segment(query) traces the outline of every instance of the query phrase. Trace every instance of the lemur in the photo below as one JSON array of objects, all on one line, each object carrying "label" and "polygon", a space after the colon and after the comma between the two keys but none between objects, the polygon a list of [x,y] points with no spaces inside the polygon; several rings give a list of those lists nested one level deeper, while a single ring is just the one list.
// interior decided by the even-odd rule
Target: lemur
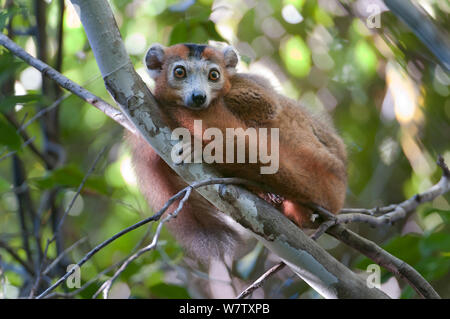
[{"label": "lemur", "polygon": [[[260,175],[259,164],[239,164],[217,163],[213,165],[224,177],[241,177],[261,185],[261,189],[253,191],[272,204],[301,228],[309,228],[313,226],[309,204],[319,205],[336,214],[343,207],[346,191],[346,148],[330,122],[311,114],[296,101],[278,93],[265,78],[256,75],[237,73],[238,55],[232,46],[219,48],[207,45],[181,44],[165,47],[159,44],[153,44],[146,53],[144,61],[150,75],[156,81],[153,93],[168,121],[171,128],[183,127],[194,133],[193,120],[202,120],[203,128],[215,127],[225,133],[226,128],[279,128],[279,170],[273,174]],[[193,255],[200,261],[223,256],[227,251],[231,251],[238,240],[237,232],[222,218],[223,214],[198,194],[193,194],[177,217],[166,224],[169,230],[186,249],[188,254]],[[170,197],[187,185],[156,153],[142,138],[129,135],[129,140],[132,147],[132,157],[141,190],[153,210],[159,210]]]}]

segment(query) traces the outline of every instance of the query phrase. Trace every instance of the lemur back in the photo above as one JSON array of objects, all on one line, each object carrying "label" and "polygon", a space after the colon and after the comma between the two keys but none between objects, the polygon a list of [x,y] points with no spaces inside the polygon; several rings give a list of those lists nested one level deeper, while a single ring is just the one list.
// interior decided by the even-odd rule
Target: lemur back
[{"label": "lemur back", "polygon": [[[204,45],[180,44],[165,48],[157,43],[150,47],[145,59],[146,65],[155,82],[154,94],[172,129],[179,127],[187,128],[194,136],[194,120],[202,120],[203,128],[200,138],[206,143],[210,141],[202,135],[207,128],[218,128],[225,136],[227,128],[279,128],[279,170],[273,174],[261,175],[260,170],[261,163],[213,163],[219,173],[227,177],[242,177],[260,184],[261,188],[251,190],[270,202],[301,228],[312,227],[311,214],[307,204],[317,204],[336,214],[344,204],[346,185],[346,155],[345,146],[330,124],[322,122],[310,114],[295,101],[277,93],[265,79],[253,75],[236,73],[237,55],[233,48],[227,47],[220,49]],[[237,233],[221,218],[222,214],[199,195],[195,193],[176,219],[170,221],[167,225],[180,243],[187,248],[188,252],[203,260],[207,256],[220,257],[238,240]],[[186,185],[158,156],[140,137],[130,136],[129,141],[133,148],[133,160],[142,190],[153,210],[160,209],[169,198]]]}]

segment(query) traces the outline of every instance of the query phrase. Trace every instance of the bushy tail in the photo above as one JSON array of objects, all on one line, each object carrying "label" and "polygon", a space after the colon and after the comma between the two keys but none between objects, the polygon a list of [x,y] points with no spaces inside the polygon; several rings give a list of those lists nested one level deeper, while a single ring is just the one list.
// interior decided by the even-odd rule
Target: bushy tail
[{"label": "bushy tail", "polygon": [[[199,194],[194,191],[176,218],[170,220],[165,224],[169,230],[180,244],[185,248],[187,254],[203,264],[207,264],[212,259],[223,259],[225,255],[232,254],[236,245],[240,239],[238,232],[225,220],[225,216]],[[133,163],[141,191],[146,198],[150,207],[155,213],[176,193],[187,185],[157,154],[143,139],[127,132],[126,140],[131,147]],[[179,203],[175,202],[167,211],[172,212]]]}]

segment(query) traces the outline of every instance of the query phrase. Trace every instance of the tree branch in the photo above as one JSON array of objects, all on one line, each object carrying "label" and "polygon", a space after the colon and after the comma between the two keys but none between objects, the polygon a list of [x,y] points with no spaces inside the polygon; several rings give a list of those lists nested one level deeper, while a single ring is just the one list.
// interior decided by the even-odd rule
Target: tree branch
[{"label": "tree branch", "polygon": [[286,266],[286,264],[282,262],[279,263],[272,267],[261,276],[248,287],[237,296],[236,299],[243,299],[248,296],[254,291],[259,288],[263,286],[267,280],[268,279],[274,274],[282,269]]},{"label": "tree branch", "polygon": [[437,58],[441,65],[448,71],[450,71],[450,45],[449,34],[444,30],[438,29],[425,12],[411,1],[397,0],[383,0],[389,9],[407,25],[428,48]]},{"label": "tree branch", "polygon": [[[131,226],[130,226],[111,237],[95,247],[84,256],[76,265],[80,267],[90,259],[94,255],[103,248],[110,244],[112,242],[129,232],[138,228],[152,221],[158,221],[161,217],[173,203],[183,197],[188,190],[189,189],[195,189],[215,184],[220,184],[224,185],[229,184],[240,184],[238,183],[248,184],[249,182],[245,180],[237,178],[218,178],[199,182],[198,182],[183,189],[169,199],[160,211],[153,215]],[[54,284],[35,298],[39,299],[43,298],[56,288],[72,274],[76,270],[73,268],[63,276]]]},{"label": "tree branch", "polygon": [[7,243],[2,240],[0,240],[0,248],[2,248],[10,254],[12,258],[13,258],[22,265],[27,272],[28,272],[32,277],[35,273],[32,267],[15,252],[13,248],[10,247]]},{"label": "tree branch", "polygon": [[[238,186],[227,186],[220,197],[218,185],[198,189],[201,194],[221,211],[228,214],[247,229],[265,245],[283,259],[295,272],[324,297],[331,298],[388,298],[385,294],[376,289],[369,289],[363,280],[335,259],[310,239],[297,227],[274,208],[253,194]],[[108,90],[124,112],[134,124],[144,138],[171,167],[190,185],[200,177],[210,179],[217,176],[210,166],[194,164],[175,166],[170,157],[170,152],[176,141],[171,141],[171,131],[164,122],[161,110],[147,87],[136,73],[126,52],[113,15],[107,1],[72,0],[87,34],[92,49]]]},{"label": "tree branch", "polygon": [[[354,222],[366,222],[373,226],[379,226],[394,222],[406,217],[408,213],[414,211],[419,205],[434,200],[435,198],[444,194],[450,190],[450,171],[442,156],[439,156],[437,163],[442,170],[442,176],[439,182],[426,191],[398,204],[394,204],[379,208],[367,209],[345,209],[341,210],[340,215],[335,215],[320,206],[311,205],[314,210],[325,220],[318,228],[310,238],[316,240],[326,232],[355,249],[392,273],[401,276],[422,298],[439,299],[440,297],[430,284],[412,267],[405,262],[390,254],[371,241],[362,237],[348,229],[339,225]],[[248,295],[263,284],[262,278],[264,281],[276,272],[270,269],[249,287],[245,291],[240,294],[238,298],[243,298]],[[373,215],[382,215],[377,217]]]},{"label": "tree branch", "polygon": [[[394,222],[406,217],[408,213],[414,211],[420,204],[431,201],[450,190],[450,171],[442,156],[439,156],[437,163],[442,170],[442,176],[438,183],[434,185],[428,190],[409,199],[401,203],[387,206],[380,209],[376,208],[368,210],[362,209],[345,210],[352,213],[335,216],[322,207],[314,206],[315,211],[319,213],[325,220],[311,237],[316,239],[325,232],[326,232],[355,249],[396,275],[406,280],[420,296],[427,298],[438,299],[440,297],[430,284],[413,268],[405,262],[390,254],[374,243],[341,226],[340,224],[358,221],[366,222],[374,226],[379,226]],[[371,215],[381,212],[385,215],[377,217]]]},{"label": "tree branch", "polygon": [[345,209],[337,216],[333,215],[320,207],[314,206],[314,208],[328,223],[322,227],[317,230],[323,233],[325,227],[331,227],[338,224],[346,224],[356,222],[364,222],[376,227],[388,224],[391,224],[406,217],[410,213],[414,211],[418,206],[426,202],[429,202],[442,195],[450,191],[450,172],[442,156],[439,156],[437,163],[442,170],[442,176],[438,183],[434,185],[424,192],[416,195],[398,204],[393,204],[382,208],[364,209]]},{"label": "tree branch", "polygon": [[99,97],[98,97],[66,77],[45,63],[33,57],[12,41],[5,35],[0,33],[0,44],[12,52],[12,53],[20,58],[30,65],[34,67],[48,77],[54,80],[62,87],[76,95],[88,103],[92,105],[101,111],[106,115],[128,130],[134,132],[135,130],[133,126],[123,114],[118,110]]},{"label": "tree branch", "polygon": [[351,247],[355,249],[395,275],[398,275],[409,283],[412,288],[421,296],[425,298],[436,299],[440,299],[440,297],[430,284],[412,267],[405,262],[390,254],[371,241],[362,237],[348,229],[340,225],[336,225],[328,230],[327,233]]},{"label": "tree branch", "polygon": [[49,167],[54,164],[53,163],[52,159],[47,156],[38,149],[32,141],[33,139],[34,138],[30,138],[26,132],[22,130],[20,125],[16,120],[14,117],[9,114],[4,114],[5,117],[21,136],[24,141],[30,141],[27,145],[32,152],[48,167]]},{"label": "tree branch", "polygon": [[104,300],[108,298],[109,291],[114,280],[117,279],[130,263],[146,252],[155,249],[157,245],[162,228],[165,222],[169,221],[170,219],[175,218],[183,207],[185,202],[188,200],[192,192],[193,188],[190,186],[184,189],[184,194],[177,207],[173,213],[169,213],[158,225],[157,229],[151,243],[145,247],[139,250],[128,258],[119,268],[110,279],[105,282],[98,290],[93,296],[94,300],[103,290],[103,294]]}]

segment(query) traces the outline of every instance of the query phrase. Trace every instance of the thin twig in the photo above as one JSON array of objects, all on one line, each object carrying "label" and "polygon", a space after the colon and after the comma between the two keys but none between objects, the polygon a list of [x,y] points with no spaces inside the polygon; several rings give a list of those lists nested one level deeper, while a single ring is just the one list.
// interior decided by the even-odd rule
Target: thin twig
[{"label": "thin twig", "polygon": [[72,198],[72,199],[64,212],[64,213],[60,220],[51,240],[49,241],[51,242],[55,240],[58,233],[59,233],[66,218],[73,206],[75,202],[82,190],[89,176],[91,175],[99,161],[105,152],[107,148],[107,146],[105,146],[98,154],[95,159],[91,166],[83,178],[76,192]]},{"label": "thin twig", "polygon": [[[47,107],[40,110],[29,120],[25,123],[20,126],[19,128],[19,132],[24,130],[35,121],[54,109],[65,100],[74,94],[70,91],[60,97],[50,105]],[[102,76],[99,75],[95,75],[90,79],[82,83],[84,84],[81,85],[85,86],[98,79]]]},{"label": "thin twig", "polygon": [[[310,238],[315,241],[330,227],[335,224],[336,216],[330,212],[317,205],[309,204],[309,206],[319,213],[319,215],[323,217],[326,221],[320,225],[318,229],[315,232]],[[242,299],[251,294],[255,290],[263,286],[266,281],[272,276],[284,267],[285,263],[281,262],[279,264],[271,268],[255,281],[238,296],[237,299]]]},{"label": "thin twig", "polygon": [[392,211],[396,208],[396,204],[392,204],[384,207],[376,207],[371,209],[359,208],[345,208],[340,211],[339,214],[344,214],[357,213],[369,215],[373,216],[378,215],[380,215],[388,213]]},{"label": "thin twig", "polygon": [[77,289],[71,292],[67,293],[53,292],[45,296],[44,299],[49,299],[54,297],[71,298],[72,298],[87,288],[94,283],[99,280],[99,278],[109,272],[116,267],[126,260],[127,259],[124,259],[110,266],[85,283],[84,285]]},{"label": "thin twig", "polygon": [[40,110],[29,120],[25,123],[19,127],[19,132],[24,130],[30,125],[38,119],[49,112],[56,108],[63,101],[72,95],[71,93],[66,93],[66,94],[62,96],[55,101],[49,106]]},{"label": "thin twig", "polygon": [[315,241],[327,231],[328,229],[336,224],[336,219],[332,219],[334,220],[328,220],[322,223],[317,229],[311,236],[310,238]]},{"label": "thin twig", "polygon": [[[16,154],[19,151],[14,150],[6,154],[1,157],[0,156],[0,161],[2,161],[11,156]],[[20,148],[24,148],[30,144],[35,140],[35,137],[33,137],[27,140],[22,144]]]},{"label": "thin twig", "polygon": [[14,259],[21,264],[28,273],[32,276],[34,276],[35,273],[32,267],[24,260],[5,242],[1,240],[0,241],[0,248],[2,248],[10,254],[13,259]]},{"label": "thin twig", "polygon": [[0,44],[30,65],[34,67],[48,77],[54,80],[61,86],[79,97],[88,103],[99,109],[99,110],[131,132],[135,132],[135,128],[126,117],[124,114],[105,101],[69,79],[45,63],[33,57],[7,37],[6,35],[0,33]]},{"label": "thin twig", "polygon": [[440,180],[426,191],[418,194],[398,204],[393,204],[382,208],[364,209],[347,209],[343,211],[347,213],[331,217],[325,214],[323,208],[313,205],[315,209],[325,220],[329,221],[328,223],[319,229],[323,234],[325,226],[329,228],[337,224],[346,224],[356,222],[362,222],[367,223],[375,227],[393,223],[401,219],[404,219],[408,214],[412,212],[420,205],[426,202],[429,202],[446,193],[450,190],[450,172],[442,156],[439,156],[437,163],[442,170],[443,174]]},{"label": "thin twig", "polygon": [[57,258],[55,258],[51,264],[47,266],[47,268],[43,271],[43,275],[47,275],[61,260],[61,259],[71,251],[83,243],[87,240],[87,237],[84,237],[79,240],[66,249],[60,254],[59,254]]},{"label": "thin twig", "polygon": [[151,243],[134,254],[128,258],[114,274],[111,278],[104,283],[92,297],[94,300],[103,290],[103,294],[104,300],[108,298],[109,291],[114,280],[117,279],[130,263],[146,252],[156,248],[162,227],[164,223],[173,218],[175,218],[183,207],[185,202],[188,200],[193,189],[192,187],[188,187],[184,189],[184,196],[180,201],[177,208],[173,213],[169,213],[158,225],[156,232]]},{"label": "thin twig", "polygon": [[123,259],[108,267],[99,273],[93,278],[86,282],[84,285],[77,289],[71,292],[67,293],[65,293],[53,292],[45,296],[44,299],[49,299],[54,297],[71,298],[75,296],[86,289],[87,288],[94,283],[99,280],[99,278],[109,272],[116,267],[120,265],[128,259],[134,252],[133,253]]},{"label": "thin twig", "polygon": [[[103,294],[104,300],[108,298],[110,288],[115,279],[125,270],[128,265],[144,253],[151,250],[156,248],[159,237],[163,224],[169,220],[176,217],[179,213],[188,199],[193,189],[203,186],[209,185],[212,183],[217,185],[216,181],[225,180],[223,179],[209,180],[203,182],[195,183],[191,186],[184,188],[184,195],[175,211],[167,215],[159,224],[156,231],[152,241],[149,245],[143,248],[134,254],[123,263],[123,264],[109,280],[105,282],[93,296],[94,300],[103,290]],[[253,183],[248,181],[237,178],[229,178],[226,183],[219,183],[223,185],[228,184],[240,184],[253,185]]]},{"label": "thin twig", "polygon": [[[173,203],[184,195],[187,188],[191,188],[195,189],[201,187],[217,184],[249,184],[249,181],[239,178],[215,178],[210,180],[200,181],[195,183],[181,190],[167,201],[163,208],[155,214],[135,224],[124,229],[95,247],[84,256],[76,265],[76,266],[80,267],[90,259],[94,255],[103,248],[109,244],[127,233],[144,225],[150,222],[159,220],[164,213]],[[40,299],[44,297],[59,286],[64,281],[75,272],[76,267],[73,267],[70,271],[60,278],[51,286],[35,298]]]},{"label": "thin twig", "polygon": [[108,147],[105,146],[99,153],[95,159],[93,163],[84,177],[71,201],[67,207],[56,228],[53,234],[52,238],[48,239],[46,245],[42,261],[39,268],[38,274],[30,294],[30,298],[33,298],[35,292],[39,285],[43,272],[42,273],[47,256],[48,250],[50,245],[57,237],[67,216],[74,204],[85,184],[88,178],[94,170],[98,162]]},{"label": "thin twig", "polygon": [[131,256],[134,254],[137,249],[141,246],[143,242],[148,236],[150,232],[151,228],[148,228],[146,232],[139,242],[138,242],[132,250],[132,252],[126,257],[120,261],[108,267],[104,270],[96,275],[95,277],[91,279],[87,282],[81,287],[76,290],[69,293],[61,293],[55,292],[51,293],[43,298],[48,299],[54,297],[71,298],[83,291],[90,286],[90,285],[99,280],[99,278],[113,269],[120,265],[124,262]]},{"label": "thin twig", "polygon": [[[49,158],[36,147],[32,141],[28,143],[27,144],[28,148],[47,166],[45,167],[51,167],[53,166],[53,162]],[[5,117],[9,122],[17,131],[17,133],[21,135],[21,136],[24,141],[27,141],[32,140],[31,139],[25,131],[21,130],[20,131],[21,124],[18,123],[14,117],[9,114],[4,114]]]},{"label": "thin twig", "polygon": [[259,288],[263,286],[267,280],[269,278],[277,272],[284,268],[286,266],[284,262],[281,262],[271,268],[255,281],[247,288],[239,294],[236,298],[237,299],[243,299],[249,295],[254,291]]},{"label": "thin twig", "polygon": [[351,222],[366,222],[373,226],[379,226],[394,222],[406,217],[408,213],[414,211],[419,205],[432,200],[450,190],[450,171],[442,156],[439,156],[437,163],[442,170],[442,176],[438,183],[434,185],[426,191],[400,203],[387,206],[382,208],[364,209],[346,209],[347,214],[335,216],[322,207],[314,206],[315,211],[321,215],[325,220],[311,237],[315,240],[320,237],[323,233],[327,232],[341,241],[354,248],[373,260],[378,264],[384,267],[394,274],[399,276],[407,281],[419,295],[425,298],[440,298],[431,285],[413,268],[405,262],[390,254],[374,243],[339,225]]}]

